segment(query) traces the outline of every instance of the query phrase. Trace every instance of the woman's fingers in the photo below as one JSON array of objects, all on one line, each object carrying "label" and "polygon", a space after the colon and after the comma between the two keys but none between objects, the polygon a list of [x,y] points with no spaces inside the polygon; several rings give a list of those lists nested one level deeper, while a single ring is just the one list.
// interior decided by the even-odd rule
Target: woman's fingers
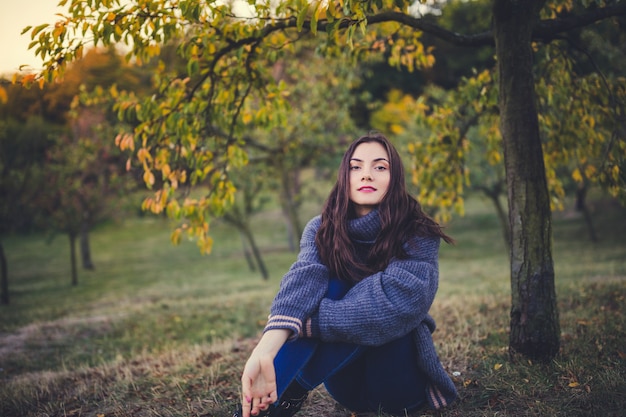
[{"label": "woman's fingers", "polygon": [[255,416],[259,413],[260,409],[259,406],[260,402],[260,398],[256,397],[252,399],[252,402],[251,415]]},{"label": "woman's fingers", "polygon": [[243,416],[241,417],[250,417],[250,415],[252,400],[249,396],[244,394],[241,401]]},{"label": "woman's fingers", "polygon": [[241,396],[242,394],[241,403],[242,407],[243,415],[242,417],[250,417],[251,403],[252,405],[251,388],[252,382],[250,378],[247,377],[245,372],[241,380],[242,385]]},{"label": "woman's fingers", "polygon": [[276,397],[276,393],[274,390],[274,392],[269,394],[268,396],[263,399],[263,402],[266,404],[271,404],[277,401]]}]

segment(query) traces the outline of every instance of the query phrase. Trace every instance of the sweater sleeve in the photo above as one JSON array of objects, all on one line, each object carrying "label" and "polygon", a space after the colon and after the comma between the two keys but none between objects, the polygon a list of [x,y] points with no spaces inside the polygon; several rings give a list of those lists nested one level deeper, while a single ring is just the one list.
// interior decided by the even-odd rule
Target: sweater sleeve
[{"label": "sweater sleeve", "polygon": [[409,258],[392,260],[385,270],[365,278],[350,289],[344,297],[338,300],[323,298],[317,311],[307,320],[304,335],[308,337],[318,337],[327,342],[349,342],[364,345],[377,346],[406,335],[429,317],[428,312],[434,299],[438,286],[438,261],[439,239],[431,238],[415,238],[405,246]]},{"label": "sweater sleeve", "polygon": [[307,317],[311,316],[318,307],[328,288],[329,273],[327,267],[321,263],[315,240],[316,233],[320,225],[321,219],[319,215],[310,221],[304,229],[300,244],[300,251],[297,259],[281,280],[280,287],[273,301],[267,323],[264,331],[272,329],[288,329],[292,331],[291,339],[297,338],[302,332],[303,323]]}]

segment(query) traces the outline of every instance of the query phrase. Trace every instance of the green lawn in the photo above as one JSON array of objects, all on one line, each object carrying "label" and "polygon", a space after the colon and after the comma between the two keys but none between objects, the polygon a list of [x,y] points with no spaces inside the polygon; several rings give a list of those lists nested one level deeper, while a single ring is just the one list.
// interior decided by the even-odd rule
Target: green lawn
[{"label": "green lawn", "polygon": [[[247,267],[238,233],[220,221],[213,224],[214,253],[202,257],[192,241],[174,248],[169,242],[170,224],[165,220],[147,216],[101,226],[91,234],[95,271],[79,271],[79,286],[71,287],[67,237],[60,236],[49,243],[41,236],[11,237],[4,242],[9,264],[11,305],[0,307],[0,416],[227,416],[237,398],[239,373],[247,355],[264,324],[268,309],[281,277],[297,254],[287,251],[286,232],[279,212],[268,210],[255,217],[256,232],[271,276],[267,282]],[[626,210],[607,202],[596,205],[595,219],[600,242],[590,243],[582,219],[572,212],[554,213],[554,251],[562,334],[562,352],[552,364],[536,364],[507,354],[507,333],[510,292],[508,259],[496,218],[487,204],[477,198],[468,201],[467,216],[451,221],[448,230],[458,241],[456,246],[442,246],[440,291],[431,312],[439,324],[434,337],[443,363],[454,376],[462,399],[448,411],[426,415],[458,416],[621,416],[626,406],[626,333],[623,309],[626,292]],[[350,416],[349,412],[335,405],[322,389],[315,390],[301,416]]]}]

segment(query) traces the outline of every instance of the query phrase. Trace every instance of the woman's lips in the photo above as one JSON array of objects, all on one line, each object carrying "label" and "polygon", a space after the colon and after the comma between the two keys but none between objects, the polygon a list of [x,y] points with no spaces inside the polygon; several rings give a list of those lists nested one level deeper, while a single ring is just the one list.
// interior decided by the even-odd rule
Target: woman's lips
[{"label": "woman's lips", "polygon": [[369,186],[359,187],[358,191],[363,192],[373,192],[377,191],[376,188]]}]

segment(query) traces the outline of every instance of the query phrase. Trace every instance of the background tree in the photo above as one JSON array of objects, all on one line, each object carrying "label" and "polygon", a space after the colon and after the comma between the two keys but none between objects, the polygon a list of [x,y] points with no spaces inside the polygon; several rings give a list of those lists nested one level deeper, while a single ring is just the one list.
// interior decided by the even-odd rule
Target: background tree
[{"label": "background tree", "polygon": [[0,303],[9,305],[9,270],[2,242],[3,237],[10,233],[17,231],[31,231],[34,227],[38,214],[33,205],[34,199],[41,190],[42,172],[41,167],[44,161],[46,149],[50,146],[55,129],[37,116],[33,116],[23,124],[11,118],[0,121],[0,196],[0,254]]},{"label": "background tree", "polygon": [[238,229],[241,235],[244,253],[250,268],[252,271],[259,270],[262,278],[266,280],[270,277],[260,249],[254,236],[251,225],[251,218],[253,214],[261,210],[267,201],[267,194],[264,194],[264,185],[266,182],[266,173],[263,168],[256,164],[251,164],[250,166],[239,170],[234,176],[237,187],[237,191],[234,202],[223,215],[224,220]]},{"label": "background tree", "polygon": [[110,139],[113,135],[113,128],[109,123],[103,110],[95,108],[89,108],[79,107],[72,112],[73,116],[70,122],[72,144],[85,154],[79,167],[81,178],[81,188],[89,189],[89,193],[83,193],[82,204],[81,226],[79,234],[81,259],[84,269],[94,269],[95,265],[92,260],[89,239],[89,231],[102,220],[118,217],[121,211],[119,205],[123,196],[137,188],[137,183],[130,174],[125,171],[123,155]]},{"label": "background tree", "polygon": [[[350,117],[350,109],[354,101],[350,90],[357,79],[357,73],[349,66],[344,65],[344,60],[340,57],[325,59],[316,54],[310,40],[301,40],[294,48],[293,57],[279,60],[271,67],[274,79],[285,84],[289,91],[287,112],[284,117],[288,122],[270,130],[254,129],[253,138],[246,139],[255,161],[263,160],[265,180],[269,188],[275,188],[287,225],[289,246],[292,250],[296,250],[303,227],[299,212],[302,203],[307,197],[322,200],[326,197],[319,192],[319,178],[327,178],[336,168],[336,158],[343,150],[350,138],[354,137],[356,129]],[[308,187],[304,174],[314,172],[313,179]]]},{"label": "background tree", "polygon": [[[156,185],[155,172],[162,174],[163,184],[146,206],[159,211],[173,198],[172,188],[188,180],[184,166],[192,166],[191,184],[209,184],[210,194],[189,204],[184,214],[199,231],[199,244],[204,251],[210,248],[205,233],[209,213],[218,211],[233,198],[234,188],[227,178],[228,167],[245,161],[239,116],[247,98],[270,99],[255,115],[259,122],[271,126],[284,124],[285,119],[272,117],[273,112],[281,116],[285,94],[284,85],[272,83],[267,70],[257,65],[257,56],[273,58],[281,53],[291,31],[327,32],[328,36],[320,39],[320,50],[332,54],[338,45],[348,44],[358,59],[374,52],[388,53],[389,64],[406,67],[410,71],[431,65],[433,58],[420,39],[422,33],[427,32],[453,44],[477,47],[494,45],[497,59],[498,103],[506,172],[511,240],[511,273],[512,297],[510,349],[543,361],[552,358],[559,351],[559,332],[551,244],[551,212],[538,121],[533,73],[533,42],[549,43],[559,35],[611,17],[626,15],[626,4],[600,2],[578,13],[569,1],[548,2],[538,0],[521,3],[509,0],[493,0],[491,11],[493,29],[474,35],[464,35],[444,29],[408,12],[409,2],[347,0],[342,3],[308,3],[284,1],[274,5],[259,3],[249,6],[256,19],[237,19],[229,5],[180,1],[174,5],[165,0],[124,3],[97,0],[88,5],[77,1],[71,3],[68,16],[53,27],[43,25],[33,29],[31,34],[46,66],[40,77],[49,81],[59,76],[65,65],[81,55],[85,39],[76,35],[89,33],[95,43],[132,42],[129,56],[143,62],[159,54],[159,46],[175,37],[182,40],[178,50],[187,63],[188,77],[182,78],[159,72],[159,97],[141,100],[130,94],[120,96],[118,107],[121,117],[139,121],[132,133],[121,135],[118,140],[121,146],[135,151],[148,185]],[[25,82],[34,81],[39,75],[34,75]]]},{"label": "background tree", "polygon": [[[111,216],[113,205],[133,184],[125,173],[120,151],[109,138],[112,136],[103,114],[89,109],[78,109],[72,124],[72,130],[59,136],[55,146],[49,148],[43,170],[45,178],[45,187],[39,195],[37,206],[44,214],[45,226],[53,236],[60,232],[68,235],[70,244],[71,282],[73,286],[78,284],[76,241],[98,222]],[[89,252],[88,247],[83,247],[83,256],[87,256]],[[89,264],[91,259],[84,259]],[[87,241],[81,243],[86,246]]]},{"label": "background tree", "polygon": [[[44,177],[42,168],[47,150],[54,144],[55,138],[62,132],[62,126],[58,123],[60,113],[50,111],[44,104],[46,95],[50,90],[50,86],[28,89],[19,84],[12,84],[7,80],[2,80],[3,86],[0,103],[0,196],[0,247],[2,238],[11,233],[20,232],[30,232],[36,230],[41,221],[41,213],[35,203],[37,195],[42,191]],[[2,247],[0,258],[0,279],[1,303],[9,304],[9,267]]]}]

